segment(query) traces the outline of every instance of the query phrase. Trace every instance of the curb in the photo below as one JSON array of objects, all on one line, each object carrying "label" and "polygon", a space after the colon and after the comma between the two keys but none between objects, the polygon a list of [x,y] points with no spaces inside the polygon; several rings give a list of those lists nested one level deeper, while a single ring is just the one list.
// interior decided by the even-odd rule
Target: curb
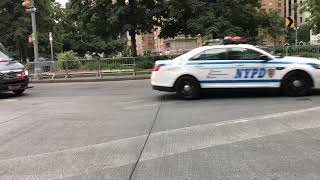
[{"label": "curb", "polygon": [[85,79],[70,79],[52,80],[43,80],[31,81],[30,84],[34,84],[49,83],[68,83],[85,82],[100,82],[117,81],[124,81],[137,80],[141,80],[150,79],[150,75],[146,76],[139,76],[121,77],[117,77],[103,78],[93,79],[95,78]]}]

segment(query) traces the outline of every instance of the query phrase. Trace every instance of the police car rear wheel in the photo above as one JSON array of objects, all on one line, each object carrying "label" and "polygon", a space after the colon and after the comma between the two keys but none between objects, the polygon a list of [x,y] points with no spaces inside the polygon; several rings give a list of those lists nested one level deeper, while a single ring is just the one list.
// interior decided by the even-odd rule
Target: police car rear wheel
[{"label": "police car rear wheel", "polygon": [[297,97],[301,96],[305,96],[309,94],[311,89],[311,83],[310,79],[306,76],[302,74],[295,74],[286,78],[284,81],[282,89],[285,94],[289,96]]},{"label": "police car rear wheel", "polygon": [[177,95],[181,98],[188,100],[197,99],[199,96],[200,90],[200,86],[196,79],[195,79],[191,77],[185,76],[186,77],[181,77],[178,81],[176,85],[176,89]]}]

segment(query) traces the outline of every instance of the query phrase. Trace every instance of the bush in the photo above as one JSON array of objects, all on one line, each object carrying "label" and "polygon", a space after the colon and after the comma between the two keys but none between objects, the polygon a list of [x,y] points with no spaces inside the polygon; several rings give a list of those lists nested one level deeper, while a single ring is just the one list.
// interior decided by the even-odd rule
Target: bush
[{"label": "bush", "polygon": [[57,57],[58,61],[68,61],[77,60],[78,55],[77,54],[77,53],[72,51],[71,49],[70,51],[68,51],[62,52],[57,54]]},{"label": "bush", "polygon": [[62,52],[57,54],[57,60],[58,58],[60,68],[61,68],[65,70],[71,70],[78,69],[80,68],[80,64],[78,60],[77,62],[77,58],[78,56],[76,52],[74,52],[71,50],[72,51],[68,51]]},{"label": "bush", "polygon": [[298,55],[301,57],[312,58],[317,58],[318,56],[318,55],[312,52],[302,52]]},{"label": "bush", "polygon": [[155,61],[162,60],[168,60],[173,59],[179,55],[164,55],[162,56],[145,56],[137,57],[135,61],[136,63],[136,68],[137,70],[146,69],[152,69],[152,68],[154,65]]}]

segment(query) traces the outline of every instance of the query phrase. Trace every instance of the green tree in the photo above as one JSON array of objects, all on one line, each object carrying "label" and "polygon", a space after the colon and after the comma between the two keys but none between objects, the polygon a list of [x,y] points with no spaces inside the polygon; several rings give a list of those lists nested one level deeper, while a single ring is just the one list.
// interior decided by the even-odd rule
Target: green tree
[{"label": "green tree", "polygon": [[259,4],[257,0],[230,0],[226,1],[218,0],[187,0],[183,1],[177,0],[164,1],[164,6],[161,18],[162,20],[160,25],[162,29],[161,37],[175,37],[180,34],[195,36],[199,34],[211,38],[220,38],[231,35],[239,35],[254,39],[258,33],[258,28],[261,22],[260,15],[257,10]]},{"label": "green tree", "polygon": [[298,39],[299,41],[308,42],[310,41],[310,32],[311,28],[309,24],[305,24],[301,25],[298,29]]},{"label": "green tree", "polygon": [[262,15],[262,33],[265,33],[271,37],[273,37],[272,38],[274,42],[274,46],[278,45],[276,43],[279,39],[281,37],[285,34],[284,24],[285,20],[284,17],[280,16],[278,12],[274,11],[269,12],[271,13],[266,13]]},{"label": "green tree", "polygon": [[[131,0],[127,1],[123,0],[119,0],[113,5],[110,0],[99,0],[96,7],[103,7],[99,4],[105,4],[103,11],[109,11],[108,17],[108,21],[112,24],[112,27],[122,34],[128,32],[131,40],[132,57],[137,55],[136,44],[136,35],[142,33],[150,32],[154,28],[155,22],[155,18],[162,8],[162,5],[159,0]],[[99,18],[103,18],[103,16],[99,16]]]},{"label": "green tree", "polygon": [[311,26],[314,33],[320,33],[320,1],[318,0],[308,0],[307,3],[307,9],[311,14],[310,18],[309,19],[309,23]]},{"label": "green tree", "polygon": [[82,56],[86,53],[92,53],[96,52],[100,53],[104,53],[108,55],[119,52],[124,49],[125,43],[124,39],[114,32],[113,32],[111,23],[108,20],[108,5],[111,6],[111,1],[106,1],[106,4],[102,4],[102,1],[96,0],[86,0],[80,1],[76,0],[72,0],[66,5],[66,9],[64,11],[64,16],[60,23],[63,28],[62,38],[64,51],[72,50],[76,52]]},{"label": "green tree", "polygon": [[27,41],[27,37],[31,31],[31,20],[27,13],[24,10],[19,1],[5,0],[0,0],[0,39],[4,46],[9,49],[9,51],[13,54],[15,58],[20,58],[20,60],[25,60],[27,55],[28,50]]},{"label": "green tree", "polygon": [[[15,58],[19,58],[21,61],[25,61],[28,56],[29,59],[33,59],[33,52],[32,45],[27,44],[27,37],[32,33],[31,24],[31,19],[30,14],[25,11],[21,4],[21,1],[1,0],[0,3],[0,37],[1,41],[13,54]],[[37,0],[35,5],[37,8],[37,21],[39,44],[39,51],[42,57],[43,56],[50,53],[50,49],[48,37],[48,33],[51,31],[54,32],[55,21],[54,16],[54,0]],[[59,49],[57,42],[55,49]]]}]

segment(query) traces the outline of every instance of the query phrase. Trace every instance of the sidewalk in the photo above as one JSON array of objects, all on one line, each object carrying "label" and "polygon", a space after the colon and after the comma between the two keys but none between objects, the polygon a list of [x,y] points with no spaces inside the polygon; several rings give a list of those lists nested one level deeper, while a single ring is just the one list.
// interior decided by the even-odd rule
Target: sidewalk
[{"label": "sidewalk", "polygon": [[37,80],[29,82],[32,84],[43,83],[64,83],[83,82],[95,82],[114,81],[122,81],[133,80],[137,80],[150,79],[150,74],[145,74],[141,75],[137,75],[135,76],[131,75],[117,76],[105,76],[101,78],[92,77],[88,77],[66,78],[68,79],[62,78],[51,80],[49,79]]}]

